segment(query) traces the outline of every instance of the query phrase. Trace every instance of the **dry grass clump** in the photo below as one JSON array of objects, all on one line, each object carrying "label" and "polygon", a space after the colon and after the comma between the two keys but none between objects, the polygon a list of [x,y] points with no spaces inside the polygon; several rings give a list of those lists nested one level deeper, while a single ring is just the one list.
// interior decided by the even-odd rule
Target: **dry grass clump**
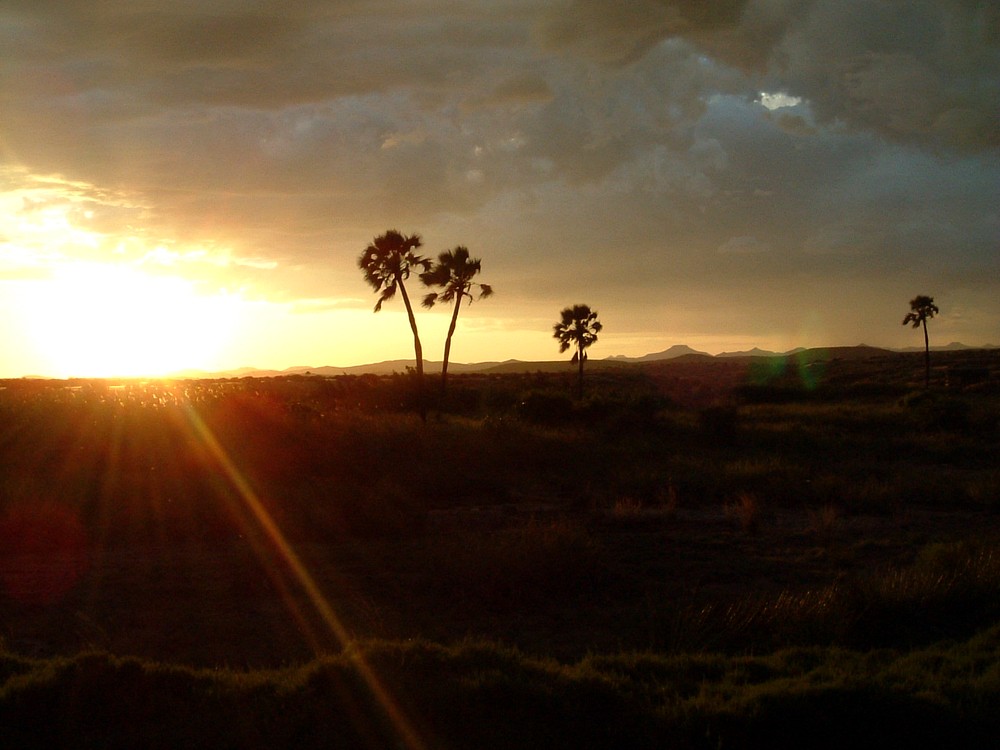
[{"label": "dry grass clump", "polygon": [[572,747],[580,750],[731,747],[992,747],[1000,727],[996,706],[1000,693],[1000,676],[995,667],[1000,649],[1000,631],[995,627],[967,641],[903,653],[887,650],[865,653],[841,649],[797,648],[766,655],[667,655],[629,652],[593,655],[575,664],[535,658],[490,642],[470,641],[448,646],[421,641],[356,643],[343,652],[303,664],[272,671],[198,670],[94,652],[40,662],[0,655],[0,671],[10,677],[0,690],[0,720],[7,746],[29,749],[54,747],[327,748],[334,737],[338,747],[441,747],[492,750],[515,747]]},{"label": "dry grass clump", "polygon": [[671,481],[650,491],[647,498],[643,499],[630,494],[624,494],[616,498],[610,509],[609,514],[611,519],[618,522],[635,522],[648,519],[669,520],[676,518],[679,502],[678,492],[675,486]]},{"label": "dry grass clump", "polygon": [[580,524],[565,520],[544,521],[532,519],[526,523],[495,531],[487,531],[459,539],[441,540],[427,564],[440,584],[450,590],[460,592],[465,602],[476,602],[486,607],[504,609],[575,595],[589,590],[605,571],[603,552],[596,539]]},{"label": "dry grass clump", "polygon": [[922,549],[912,567],[893,568],[863,577],[851,576],[818,588],[801,591],[786,590],[770,595],[747,595],[735,601],[689,608],[658,623],[661,646],[682,651],[692,650],[769,649],[792,645],[835,645],[859,648],[879,648],[895,645],[915,645],[955,637],[964,637],[1000,618],[1000,558],[996,548],[962,543],[934,543]]},{"label": "dry grass clump", "polygon": [[736,520],[743,531],[751,534],[759,531],[762,518],[762,508],[760,500],[756,494],[749,492],[740,492],[734,500],[725,505],[724,510],[727,517]]},{"label": "dry grass clump", "polygon": [[840,522],[841,516],[840,509],[831,503],[826,503],[818,508],[812,508],[807,510],[809,529],[820,539],[827,542],[831,540]]},{"label": "dry grass clump", "polygon": [[970,501],[977,506],[992,510],[1000,509],[1000,471],[994,471],[972,478],[966,484],[965,491]]},{"label": "dry grass clump", "polygon": [[658,502],[667,518],[675,518],[679,505],[679,496],[676,486],[671,482],[664,486],[658,493]]},{"label": "dry grass clump", "polygon": [[626,519],[634,519],[642,516],[644,512],[644,507],[640,501],[631,497],[620,497],[615,502],[611,510],[612,517],[619,520]]}]

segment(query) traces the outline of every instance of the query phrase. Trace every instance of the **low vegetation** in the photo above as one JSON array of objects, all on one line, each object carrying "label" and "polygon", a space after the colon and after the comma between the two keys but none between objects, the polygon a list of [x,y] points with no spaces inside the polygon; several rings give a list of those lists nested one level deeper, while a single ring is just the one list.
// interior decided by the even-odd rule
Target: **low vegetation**
[{"label": "low vegetation", "polygon": [[[575,372],[450,376],[448,392],[422,401],[411,377],[298,377],[165,383],[9,381],[0,384],[0,727],[12,746],[327,746],[333,737],[347,747],[775,747],[932,744],[985,747],[999,728],[995,710],[1000,684],[1000,400],[994,380],[946,389],[942,372],[925,391],[920,354],[886,361],[828,361],[814,367],[749,361],[590,366],[587,397],[575,398]],[[961,355],[995,374],[1000,356],[983,352]]]},{"label": "low vegetation", "polygon": [[[902,653],[894,650],[787,649],[763,656],[726,657],[708,654],[671,656],[648,653],[597,654],[568,665],[490,643],[465,643],[443,646],[422,641],[369,643],[295,667],[247,672],[199,670],[95,653],[39,661],[8,656],[0,658],[5,681],[0,693],[0,723],[11,746],[35,748],[99,746],[104,747],[393,747],[397,746],[438,747],[706,748],[747,747],[987,747],[1000,729],[996,706],[1000,696],[1000,631],[994,627],[965,642]],[[381,690],[397,699],[392,713],[372,698],[362,672],[378,673]]]}]

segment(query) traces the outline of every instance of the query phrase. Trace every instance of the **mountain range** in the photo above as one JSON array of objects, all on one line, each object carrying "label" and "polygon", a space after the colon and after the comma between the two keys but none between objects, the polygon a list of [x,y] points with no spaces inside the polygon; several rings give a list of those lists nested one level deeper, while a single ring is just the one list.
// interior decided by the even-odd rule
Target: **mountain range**
[{"label": "mountain range", "polygon": [[[782,352],[767,351],[756,347],[743,351],[724,352],[714,355],[696,350],[686,345],[675,345],[665,350],[636,357],[617,355],[597,360],[590,360],[590,366],[611,367],[632,364],[671,361],[698,361],[720,359],[784,357],[795,356],[807,361],[835,358],[846,359],[862,359],[904,353],[923,352],[923,347],[910,347],[899,349],[886,349],[861,344],[855,346],[808,348],[797,348]],[[400,359],[347,367],[325,366],[297,366],[281,370],[272,370],[246,367],[224,372],[208,372],[196,370],[184,370],[173,375],[179,378],[208,378],[269,377],[299,375],[311,375],[324,376],[404,373],[413,366],[413,359]],[[568,360],[531,362],[511,359],[502,362],[494,361],[474,363],[449,362],[449,372],[456,374],[471,373],[491,373],[528,372],[562,370],[568,366]],[[1000,348],[994,345],[970,346],[953,342],[943,346],[931,347],[931,351],[953,351]],[[429,374],[440,372],[442,362],[424,360],[425,372]]]}]

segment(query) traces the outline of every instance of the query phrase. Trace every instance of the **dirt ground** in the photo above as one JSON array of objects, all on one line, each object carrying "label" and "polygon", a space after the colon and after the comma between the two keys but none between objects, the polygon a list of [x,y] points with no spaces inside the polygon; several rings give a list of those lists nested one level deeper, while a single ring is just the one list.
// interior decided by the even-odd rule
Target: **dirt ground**
[{"label": "dirt ground", "polygon": [[[567,516],[536,507],[442,514],[425,534],[404,541],[380,539],[305,545],[283,551],[276,545],[234,540],[211,546],[177,544],[140,548],[88,548],[84,555],[46,557],[27,553],[4,561],[3,579],[26,592],[60,581],[64,590],[42,599],[12,595],[10,584],[0,600],[0,638],[5,649],[27,656],[44,657],[90,649],[205,666],[270,667],[302,662],[324,651],[338,650],[344,638],[424,638],[447,641],[478,636],[517,645],[528,651],[572,657],[592,650],[649,648],[648,611],[724,604],[758,596],[811,591],[841,580],[909,566],[928,544],[963,542],[1000,547],[1000,517],[987,513],[910,511],[890,516],[820,516],[800,512],[760,513],[754,529],[747,529],[736,509],[709,511],[614,511]],[[529,591],[499,603],[468,592],[469,577],[451,583],[427,551],[443,546],[481,543],[503,528],[516,530],[526,524],[562,524],[580,530],[598,549],[598,560],[609,570],[581,588],[535,598]]]}]

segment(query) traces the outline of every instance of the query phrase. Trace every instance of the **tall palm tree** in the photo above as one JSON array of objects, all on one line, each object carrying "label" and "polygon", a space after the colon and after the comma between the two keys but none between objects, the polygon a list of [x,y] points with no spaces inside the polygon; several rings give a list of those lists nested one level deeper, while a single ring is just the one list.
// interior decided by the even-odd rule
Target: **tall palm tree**
[{"label": "tall palm tree", "polygon": [[471,304],[474,298],[472,287],[479,287],[478,299],[491,296],[493,291],[491,286],[471,281],[481,270],[481,260],[477,258],[470,258],[469,251],[465,246],[458,246],[453,250],[445,251],[439,254],[437,261],[431,268],[420,274],[421,282],[428,287],[439,287],[443,291],[427,293],[422,301],[423,307],[432,308],[438,301],[448,303],[454,301],[454,307],[445,343],[442,367],[441,380],[442,393],[446,391],[448,366],[452,339],[463,299],[467,297]]},{"label": "tall palm tree", "polygon": [[932,296],[919,295],[910,301],[911,312],[907,313],[902,322],[903,326],[911,323],[913,328],[923,327],[925,346],[925,387],[930,388],[930,372],[929,341],[927,329],[927,320],[939,312],[939,308],[935,305]]},{"label": "tall palm tree", "polygon": [[583,374],[584,362],[587,358],[586,349],[598,339],[597,335],[602,329],[602,325],[597,319],[597,312],[591,310],[589,306],[584,304],[579,304],[562,310],[560,321],[554,325],[554,337],[560,341],[560,354],[573,346],[576,350],[571,361],[577,363],[579,368],[578,383],[579,394],[582,399],[583,392]]},{"label": "tall palm tree", "polygon": [[395,230],[390,230],[378,236],[367,246],[358,259],[358,266],[364,273],[365,280],[379,295],[374,311],[379,312],[384,302],[392,299],[398,289],[403,299],[413,336],[418,383],[423,384],[423,355],[414,313],[404,283],[414,268],[426,270],[430,264],[429,260],[415,253],[422,243],[419,235],[405,236]]}]

